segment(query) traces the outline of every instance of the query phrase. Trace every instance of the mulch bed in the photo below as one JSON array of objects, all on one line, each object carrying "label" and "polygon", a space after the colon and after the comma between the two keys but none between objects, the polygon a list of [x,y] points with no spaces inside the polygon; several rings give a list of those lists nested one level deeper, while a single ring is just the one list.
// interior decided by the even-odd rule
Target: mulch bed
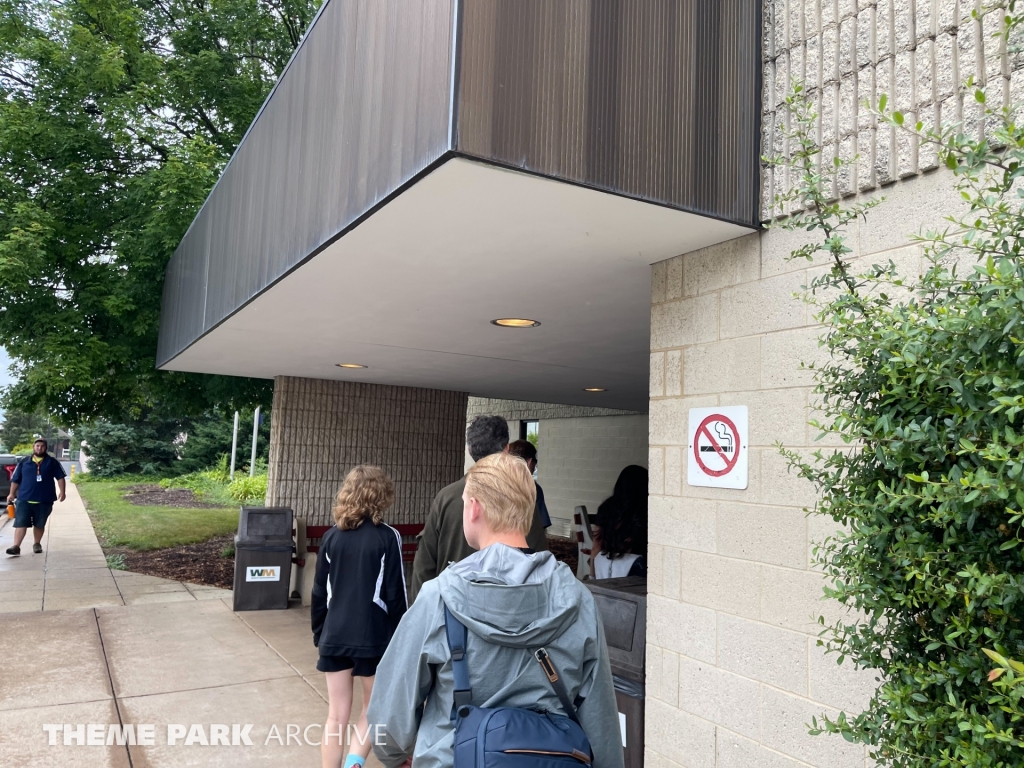
[{"label": "mulch bed", "polygon": [[126,487],[125,499],[134,505],[143,506],[166,506],[184,508],[218,508],[222,505],[205,503],[198,500],[190,489],[165,489],[158,485],[152,484],[137,484]]},{"label": "mulch bed", "polygon": [[[134,552],[118,548],[105,549],[106,554],[124,554],[128,571],[176,580],[230,589],[233,584],[234,557],[224,557],[220,554],[233,543],[233,536],[212,539],[201,543],[145,552]],[[558,560],[567,564],[575,575],[578,559],[577,543],[573,540],[550,536],[547,538],[549,549]]]},{"label": "mulch bed", "polygon": [[222,552],[233,543],[233,536],[213,538],[205,542],[145,552],[135,552],[119,548],[104,549],[106,554],[123,554],[127,571],[192,583],[231,589],[233,584],[234,557],[223,557]]},{"label": "mulch bed", "polygon": [[548,536],[547,541],[549,549],[558,561],[566,563],[575,575],[578,563],[578,543],[573,539],[552,536]]},{"label": "mulch bed", "polygon": [[[234,557],[223,557],[221,553],[233,543],[233,536],[214,538],[201,543],[145,552],[136,552],[120,548],[105,548],[105,554],[123,554],[128,571],[170,579],[230,589],[233,583]],[[139,484],[126,487],[125,500],[140,506],[166,506],[192,508],[214,508],[218,506],[198,501],[190,489],[167,489],[151,484]],[[557,560],[566,563],[575,574],[578,561],[577,542],[573,539],[547,536],[548,548]]]}]

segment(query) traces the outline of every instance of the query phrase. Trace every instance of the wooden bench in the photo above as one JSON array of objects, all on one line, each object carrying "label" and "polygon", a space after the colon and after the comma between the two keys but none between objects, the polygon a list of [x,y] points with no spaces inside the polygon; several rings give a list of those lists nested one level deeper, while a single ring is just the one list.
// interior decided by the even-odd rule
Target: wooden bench
[{"label": "wooden bench", "polygon": [[[415,556],[417,545],[416,537],[424,528],[424,524],[398,524],[390,527],[395,528],[402,537],[402,542],[401,546],[403,561],[412,562]],[[306,526],[306,542],[305,551],[315,553],[319,552],[319,543],[322,538],[332,526]],[[300,567],[304,567],[306,561],[302,558],[294,560]]]}]

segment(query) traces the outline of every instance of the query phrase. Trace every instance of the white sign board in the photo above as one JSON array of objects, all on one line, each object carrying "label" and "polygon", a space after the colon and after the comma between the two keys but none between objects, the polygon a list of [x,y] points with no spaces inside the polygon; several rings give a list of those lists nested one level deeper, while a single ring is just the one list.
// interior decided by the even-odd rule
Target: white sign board
[{"label": "white sign board", "polygon": [[719,407],[689,409],[687,464],[688,485],[737,489],[746,489],[748,484],[748,406],[723,406]]},{"label": "white sign board", "polygon": [[257,566],[246,568],[246,582],[272,581],[280,581],[281,575],[281,570],[280,566]]}]

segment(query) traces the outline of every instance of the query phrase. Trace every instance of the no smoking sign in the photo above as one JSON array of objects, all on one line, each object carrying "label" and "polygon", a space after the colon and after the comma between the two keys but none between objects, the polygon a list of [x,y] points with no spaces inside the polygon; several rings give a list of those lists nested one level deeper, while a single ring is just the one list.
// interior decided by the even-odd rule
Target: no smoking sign
[{"label": "no smoking sign", "polygon": [[748,484],[748,410],[746,405],[689,409],[689,433],[687,457],[688,485],[695,486],[746,489]]}]

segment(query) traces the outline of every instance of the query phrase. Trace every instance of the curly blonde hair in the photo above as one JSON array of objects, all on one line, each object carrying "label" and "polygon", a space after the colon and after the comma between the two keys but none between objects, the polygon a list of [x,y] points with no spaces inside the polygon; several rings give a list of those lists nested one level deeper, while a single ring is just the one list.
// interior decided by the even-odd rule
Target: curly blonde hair
[{"label": "curly blonde hair", "polygon": [[338,528],[342,530],[352,530],[357,528],[368,518],[375,526],[383,522],[383,513],[393,504],[395,495],[393,482],[379,466],[358,465],[349,472],[335,497],[332,512]]}]

